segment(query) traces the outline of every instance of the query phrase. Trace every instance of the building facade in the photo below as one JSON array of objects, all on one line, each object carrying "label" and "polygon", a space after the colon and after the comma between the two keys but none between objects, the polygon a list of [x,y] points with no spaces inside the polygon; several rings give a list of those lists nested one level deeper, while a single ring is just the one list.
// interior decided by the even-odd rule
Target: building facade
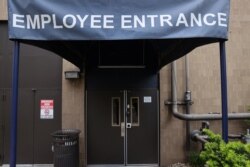
[{"label": "building facade", "polygon": [[[115,105],[122,106],[121,101],[132,101],[131,105],[136,108],[141,108],[148,103],[153,103],[154,95],[144,94],[140,95],[135,93],[129,97],[129,91],[136,89],[141,90],[144,88],[156,90],[156,102],[155,117],[156,132],[152,132],[156,138],[152,139],[156,148],[151,148],[152,154],[142,158],[145,162],[150,157],[157,156],[150,161],[155,164],[165,167],[173,163],[186,161],[188,152],[200,149],[200,144],[191,141],[187,143],[186,136],[186,121],[179,120],[173,116],[170,106],[166,105],[166,101],[171,101],[171,66],[167,65],[163,68],[151,78],[149,86],[142,85],[140,81],[147,83],[145,78],[141,78],[138,71],[138,79],[127,78],[139,84],[136,86],[125,86],[123,85],[116,87],[107,81],[108,78],[118,84],[121,76],[108,72],[104,74],[85,66],[81,72],[81,78],[77,79],[65,79],[65,71],[79,71],[79,69],[66,60],[63,60],[62,77],[62,101],[61,128],[80,129],[80,157],[81,163],[85,166],[93,161],[93,164],[101,164],[106,163],[101,159],[95,159],[91,155],[93,146],[90,144],[95,140],[100,141],[92,144],[108,151],[102,153],[112,153],[113,146],[104,147],[104,145],[98,145],[99,142],[105,141],[105,133],[100,135],[91,133],[96,131],[100,134],[101,128],[96,130],[87,127],[97,127],[95,125],[111,118],[113,125],[117,124],[122,128],[122,118],[120,111],[115,114]],[[219,43],[202,46],[185,55],[189,66],[188,73],[188,90],[186,90],[187,84],[185,65],[185,58],[177,59],[177,79],[178,101],[184,101],[184,96],[186,91],[191,91],[191,95],[193,103],[190,107],[190,113],[202,114],[205,113],[221,113],[221,95]],[[250,17],[249,2],[245,0],[238,1],[231,1],[231,11],[229,33],[229,39],[226,43],[227,53],[228,101],[229,112],[247,112],[250,105],[250,91],[249,87],[250,79],[250,60],[249,35]],[[234,120],[229,122],[229,133],[236,134],[245,133],[245,130],[249,127],[244,120]],[[111,115],[106,118],[99,114],[91,115],[89,111],[93,112],[100,109],[95,107],[102,104],[102,100],[98,101],[98,98],[102,99],[109,98],[106,103],[114,108],[109,108]],[[7,18],[6,1],[2,1],[0,7],[0,18],[1,22],[6,22]],[[219,133],[221,132],[221,121],[210,121],[210,129]],[[190,131],[201,128],[201,121],[192,121],[190,124]],[[137,160],[129,159],[130,150],[127,145],[127,160],[129,164],[136,164]],[[185,106],[179,105],[179,112],[185,112]],[[150,136],[146,136],[135,140],[143,141]],[[105,71],[120,71],[116,69],[102,69]],[[135,118],[139,116],[139,112],[133,111]],[[127,138],[129,144],[129,130],[126,130]],[[142,104],[137,101],[138,97],[143,100]],[[103,76],[107,77],[104,81],[102,77],[94,77],[92,76]],[[123,90],[121,95],[113,91],[118,91]],[[138,123],[131,120],[132,126]],[[108,97],[105,95],[111,92],[114,92]],[[97,155],[99,151],[97,147],[97,151],[92,154]],[[129,72],[123,76],[131,76]],[[89,138],[92,134],[97,137]],[[123,149],[121,155],[122,159],[124,150]],[[145,146],[149,147],[146,142]],[[116,117],[119,114],[120,118]],[[107,134],[112,132],[107,131]],[[113,77],[110,77],[111,73]],[[108,84],[105,84],[106,80]]]}]

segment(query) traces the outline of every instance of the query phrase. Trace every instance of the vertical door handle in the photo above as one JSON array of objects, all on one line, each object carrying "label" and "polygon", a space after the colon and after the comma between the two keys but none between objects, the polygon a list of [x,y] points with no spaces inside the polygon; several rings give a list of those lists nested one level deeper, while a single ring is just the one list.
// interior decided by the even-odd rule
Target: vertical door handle
[{"label": "vertical door handle", "polygon": [[125,122],[121,122],[121,137],[124,137],[125,135]]},{"label": "vertical door handle", "polygon": [[[127,108],[127,112],[126,113],[127,119],[126,128],[132,128],[132,125],[131,120],[132,122],[131,117],[131,111],[130,107],[131,107],[128,103]],[[130,120],[130,122],[127,121]]]}]

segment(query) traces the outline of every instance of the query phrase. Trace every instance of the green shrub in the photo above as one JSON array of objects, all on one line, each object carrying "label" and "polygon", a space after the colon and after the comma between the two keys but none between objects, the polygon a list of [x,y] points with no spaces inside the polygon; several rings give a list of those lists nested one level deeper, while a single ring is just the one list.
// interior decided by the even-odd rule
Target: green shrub
[{"label": "green shrub", "polygon": [[204,164],[200,157],[200,154],[196,152],[190,152],[188,158],[188,162],[191,167],[203,167],[204,165]]},{"label": "green shrub", "polygon": [[222,139],[220,135],[216,135],[211,131],[207,129],[203,129],[203,133],[209,137],[209,142],[205,144],[204,150],[200,153],[200,157],[202,161],[203,164],[209,167],[250,167],[250,145],[244,144],[240,142],[230,142],[226,144]]}]

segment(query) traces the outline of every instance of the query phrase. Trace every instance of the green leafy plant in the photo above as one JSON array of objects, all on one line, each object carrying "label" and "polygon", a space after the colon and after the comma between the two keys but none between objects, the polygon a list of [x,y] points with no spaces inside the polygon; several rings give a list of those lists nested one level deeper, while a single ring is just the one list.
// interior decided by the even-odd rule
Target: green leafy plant
[{"label": "green leafy plant", "polygon": [[206,143],[204,149],[200,154],[200,157],[204,165],[210,167],[250,167],[250,145],[248,144],[244,144],[240,142],[230,142],[226,144],[222,139],[220,135],[216,134],[215,134],[211,131],[207,129],[203,129],[203,133],[209,137],[209,142]]},{"label": "green leafy plant", "polygon": [[200,153],[196,152],[190,152],[188,156],[188,162],[191,167],[203,167],[204,165],[204,164],[201,158],[200,157]]}]

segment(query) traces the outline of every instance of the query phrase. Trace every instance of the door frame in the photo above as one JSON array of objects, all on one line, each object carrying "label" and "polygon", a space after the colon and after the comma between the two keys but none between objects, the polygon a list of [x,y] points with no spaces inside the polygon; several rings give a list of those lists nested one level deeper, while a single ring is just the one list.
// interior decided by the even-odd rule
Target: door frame
[{"label": "door frame", "polygon": [[[157,141],[158,139],[157,151],[158,163],[156,164],[128,164],[128,158],[127,160],[128,155],[127,150],[127,127],[126,129],[127,119],[125,110],[127,109],[126,105],[123,106],[123,110],[125,126],[124,148],[124,164],[119,165],[107,164],[102,164],[94,165],[88,164],[88,160],[87,156],[88,152],[88,140],[87,136],[88,132],[87,133],[88,121],[88,116],[87,118],[88,112],[87,108],[88,100],[88,89],[85,88],[85,116],[85,141],[85,165],[88,167],[125,167],[123,166],[136,167],[159,167],[160,165],[160,99],[159,88],[154,88],[157,92],[156,98],[157,100],[157,105],[156,103],[157,109]],[[109,89],[112,91],[116,90],[119,91],[123,91],[123,95],[124,104],[127,104],[127,91],[130,90],[142,90],[146,88],[139,88],[137,89]],[[101,91],[103,89],[89,89],[92,90],[99,90]]]}]

